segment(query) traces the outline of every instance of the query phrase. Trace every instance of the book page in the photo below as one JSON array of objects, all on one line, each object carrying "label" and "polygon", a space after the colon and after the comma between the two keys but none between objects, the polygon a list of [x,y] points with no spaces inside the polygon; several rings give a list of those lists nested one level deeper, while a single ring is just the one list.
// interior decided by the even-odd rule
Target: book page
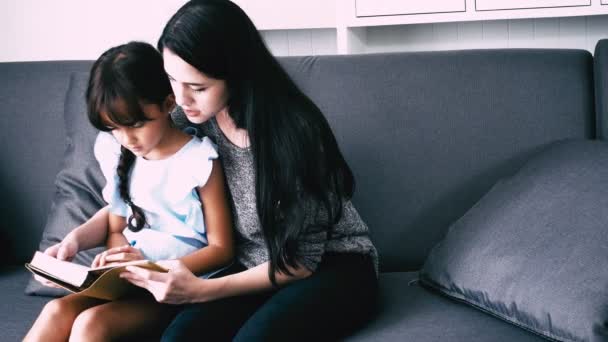
[{"label": "book page", "polygon": [[85,266],[79,265],[71,262],[59,260],[41,252],[36,252],[30,264],[52,275],[65,282],[73,285],[79,287],[83,284],[87,276],[89,268]]}]

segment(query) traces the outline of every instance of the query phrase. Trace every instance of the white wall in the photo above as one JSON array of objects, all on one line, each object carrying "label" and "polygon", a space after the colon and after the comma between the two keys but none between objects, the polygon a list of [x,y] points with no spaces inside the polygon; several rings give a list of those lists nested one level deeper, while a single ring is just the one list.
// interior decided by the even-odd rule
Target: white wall
[{"label": "white wall", "polygon": [[[419,51],[484,48],[567,48],[586,49],[593,53],[596,42],[600,39],[608,37],[608,15],[574,17],[504,20],[450,23],[402,25],[398,26],[378,26],[365,28],[361,52],[366,53],[405,51]],[[336,30],[318,30],[293,30],[263,31],[262,33],[273,52],[278,55],[336,54]]]},{"label": "white wall", "polygon": [[[95,59],[107,48],[131,40],[142,40],[155,44],[166,21],[186,0],[0,0],[0,61],[64,60]],[[368,53],[394,51],[439,50],[477,48],[525,47],[583,48],[592,52],[596,41],[601,38],[608,38],[608,15],[578,17],[506,20],[472,22],[369,27],[365,31],[360,52]],[[266,30],[261,33],[275,55],[309,55],[337,53],[336,29],[303,29],[299,30]]]},{"label": "white wall", "polygon": [[432,50],[479,48],[566,48],[586,49],[593,53],[596,42],[602,38],[608,38],[608,15],[599,15],[595,16],[506,20],[453,23],[410,25],[395,27],[375,27],[367,30],[367,42],[364,52],[399,51]]},{"label": "white wall", "polygon": [[164,25],[170,17],[187,0],[0,0],[0,61],[63,60],[94,59],[109,47],[133,40],[143,40],[155,45]]},{"label": "white wall", "polygon": [[308,55],[320,55],[337,54],[336,29],[303,29],[301,30],[275,30],[261,31],[262,35],[273,54],[279,56]]}]

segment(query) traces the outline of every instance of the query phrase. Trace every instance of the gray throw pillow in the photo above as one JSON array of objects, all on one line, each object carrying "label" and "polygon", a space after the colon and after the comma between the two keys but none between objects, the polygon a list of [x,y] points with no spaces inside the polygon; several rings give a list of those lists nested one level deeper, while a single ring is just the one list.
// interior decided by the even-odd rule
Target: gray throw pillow
[{"label": "gray throw pillow", "polygon": [[[98,131],[89,123],[86,113],[85,93],[88,81],[88,73],[72,73],[67,94],[64,116],[66,132],[66,149],[62,166],[55,180],[56,189],[51,207],[39,246],[39,250],[43,251],[48,247],[59,242],[73,229],[84,222],[106,204],[101,195],[101,189],[106,183],[93,153],[93,145]],[[25,289],[26,294],[37,295],[57,296],[64,295],[68,291],[43,286],[32,278]],[[103,246],[86,251],[79,252],[73,261],[83,265],[90,265],[95,255],[103,250]]]},{"label": "gray throw pillow", "polygon": [[451,226],[444,240],[433,248],[420,273],[420,279],[422,284],[542,336],[561,341],[608,341],[608,143],[595,141],[567,141],[555,144],[533,158],[515,175],[498,183],[471,209],[460,219]]}]

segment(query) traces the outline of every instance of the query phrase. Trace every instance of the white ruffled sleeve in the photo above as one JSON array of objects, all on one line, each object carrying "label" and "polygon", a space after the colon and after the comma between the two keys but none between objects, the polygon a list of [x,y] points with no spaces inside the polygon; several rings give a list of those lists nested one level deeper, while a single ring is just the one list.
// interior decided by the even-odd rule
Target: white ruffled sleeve
[{"label": "white ruffled sleeve", "polygon": [[192,176],[197,187],[201,187],[205,185],[211,173],[213,166],[213,160],[218,158],[217,148],[214,144],[208,137],[203,137],[197,149],[196,153],[192,153],[193,157],[190,161],[191,165],[188,169],[192,171]]},{"label": "white ruffled sleeve", "polygon": [[102,191],[103,198],[109,205],[109,211],[118,216],[127,217],[128,213],[128,206],[122,199],[118,190],[119,178],[116,171],[121,153],[121,146],[111,134],[106,132],[100,132],[96,139],[94,147],[94,154],[100,166],[102,172],[106,180],[106,184]]}]

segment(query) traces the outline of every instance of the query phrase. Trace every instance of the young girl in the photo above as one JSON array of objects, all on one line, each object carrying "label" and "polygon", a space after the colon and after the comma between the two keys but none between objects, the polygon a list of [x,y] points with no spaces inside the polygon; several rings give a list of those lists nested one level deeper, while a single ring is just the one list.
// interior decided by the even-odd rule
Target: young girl
[{"label": "young girl", "polygon": [[[151,45],[133,42],[107,50],[93,65],[86,94],[89,120],[100,132],[95,143],[94,152],[107,182],[102,195],[109,205],[94,216],[106,216],[107,226],[85,224],[75,229],[59,244],[51,247],[46,253],[65,259],[73,256],[77,251],[90,248],[106,241],[108,250],[95,257],[92,267],[143,258],[156,261],[178,259],[194,274],[206,274],[229,263],[233,256],[233,246],[230,214],[224,189],[223,175],[215,148],[208,138],[201,139],[188,135],[173,126],[169,113],[175,105],[169,81],[164,71],[162,57]],[[161,332],[175,312],[175,307],[157,302],[150,296],[142,296],[109,302],[75,294],[48,302],[24,340],[64,341],[69,339],[79,341],[110,340],[132,336],[142,337]]]}]

